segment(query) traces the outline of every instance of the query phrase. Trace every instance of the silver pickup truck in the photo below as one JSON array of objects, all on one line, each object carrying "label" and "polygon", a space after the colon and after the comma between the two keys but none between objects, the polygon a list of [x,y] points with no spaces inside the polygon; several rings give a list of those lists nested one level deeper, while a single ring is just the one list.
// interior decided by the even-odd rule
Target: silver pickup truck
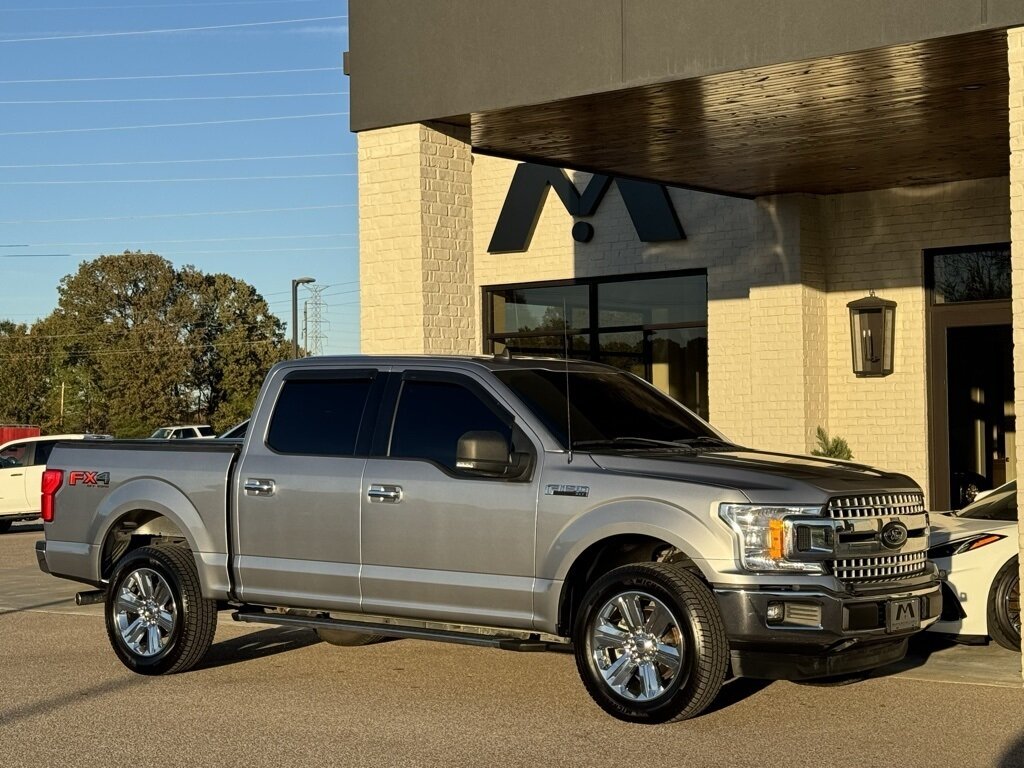
[{"label": "silver pickup truck", "polygon": [[508,358],[355,357],[312,358],[277,365],[263,384],[245,440],[77,442],[57,445],[41,483],[45,539],[36,545],[41,569],[97,588],[79,593],[80,602],[105,602],[106,626],[114,652],[131,670],[148,675],[182,671],[198,663],[211,644],[219,610],[232,610],[234,619],[308,627],[335,644],[356,645],[387,636],[437,639],[516,650],[572,650],[587,692],[609,713],[624,720],[653,723],[691,718],[713,702],[728,674],[787,680],[855,674],[903,658],[909,637],[939,618],[941,601],[936,569],[926,559],[929,523],[920,489],[909,478],[846,462],[756,451],[732,444],[698,417],[637,377],[599,364]]}]

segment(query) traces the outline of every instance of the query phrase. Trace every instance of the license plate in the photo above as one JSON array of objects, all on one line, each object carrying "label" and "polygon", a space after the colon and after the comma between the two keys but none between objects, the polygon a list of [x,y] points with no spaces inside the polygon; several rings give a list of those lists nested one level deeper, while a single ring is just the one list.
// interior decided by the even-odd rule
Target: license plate
[{"label": "license plate", "polygon": [[920,628],[921,623],[919,598],[914,598],[890,601],[887,605],[887,629],[890,633]]}]

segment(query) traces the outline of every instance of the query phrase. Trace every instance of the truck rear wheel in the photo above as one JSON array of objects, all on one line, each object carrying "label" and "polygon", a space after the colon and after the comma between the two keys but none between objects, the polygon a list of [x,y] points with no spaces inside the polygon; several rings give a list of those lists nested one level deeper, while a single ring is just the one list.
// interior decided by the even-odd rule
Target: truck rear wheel
[{"label": "truck rear wheel", "polygon": [[140,674],[157,675],[186,671],[195,665],[210,647],[216,630],[217,610],[216,601],[202,598],[200,583],[191,552],[180,546],[146,546],[131,551],[118,564],[108,587],[105,614],[108,637],[117,656],[129,669]]},{"label": "truck rear wheel", "polygon": [[573,638],[578,671],[589,694],[606,712],[622,720],[650,724],[677,721],[696,716],[714,701],[725,679],[729,661],[729,647],[718,605],[709,589],[699,578],[678,564],[665,563],[624,565],[605,574],[588,591],[577,614]]},{"label": "truck rear wheel", "polygon": [[5,533],[10,530],[13,524],[13,520],[0,520],[0,533]]}]

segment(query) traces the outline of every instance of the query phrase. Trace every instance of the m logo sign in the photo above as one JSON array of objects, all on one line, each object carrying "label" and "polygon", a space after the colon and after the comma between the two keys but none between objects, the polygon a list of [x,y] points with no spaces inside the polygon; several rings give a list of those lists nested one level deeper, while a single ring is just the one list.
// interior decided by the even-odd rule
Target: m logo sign
[{"label": "m logo sign", "polygon": [[[593,215],[612,182],[616,183],[639,239],[644,242],[664,242],[684,239],[685,235],[665,186],[656,183],[632,181],[600,175],[594,175],[581,195],[563,169],[523,162],[517,167],[488,248],[489,253],[506,253],[527,251],[543,207],[548,187],[552,187],[570,216],[587,218]],[[588,243],[594,235],[594,227],[590,222],[578,221],[573,225],[572,236],[577,242]]]}]

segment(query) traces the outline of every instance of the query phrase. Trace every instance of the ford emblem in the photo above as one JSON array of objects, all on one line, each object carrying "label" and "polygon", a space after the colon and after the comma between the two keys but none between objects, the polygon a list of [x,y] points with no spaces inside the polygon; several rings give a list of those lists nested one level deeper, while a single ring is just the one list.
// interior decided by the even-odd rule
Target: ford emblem
[{"label": "ford emblem", "polygon": [[880,533],[880,540],[883,546],[889,549],[895,550],[901,548],[906,542],[908,538],[908,530],[902,522],[893,521],[884,526]]}]

